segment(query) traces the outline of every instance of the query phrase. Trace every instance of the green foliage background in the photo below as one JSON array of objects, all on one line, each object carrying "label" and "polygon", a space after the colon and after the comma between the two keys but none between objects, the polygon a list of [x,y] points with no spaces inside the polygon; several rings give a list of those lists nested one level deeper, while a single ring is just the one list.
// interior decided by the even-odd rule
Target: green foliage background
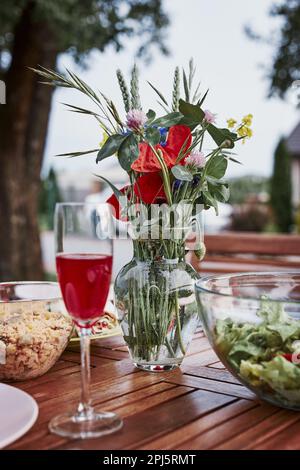
[{"label": "green foliage background", "polygon": [[292,219],[291,172],[291,157],[286,147],[284,139],[280,139],[274,155],[274,162],[273,175],[271,179],[271,188],[270,193],[271,199],[271,203],[273,210],[276,224],[281,232],[289,232],[293,221]]}]

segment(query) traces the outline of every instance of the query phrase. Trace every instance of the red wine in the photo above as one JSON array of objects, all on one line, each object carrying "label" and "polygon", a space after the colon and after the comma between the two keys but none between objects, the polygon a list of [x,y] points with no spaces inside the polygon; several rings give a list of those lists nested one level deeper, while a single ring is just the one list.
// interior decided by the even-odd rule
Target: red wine
[{"label": "red wine", "polygon": [[67,309],[74,321],[82,326],[86,322],[95,323],[103,314],[110,286],[112,267],[112,256],[97,254],[58,254],[56,257],[56,264],[58,276],[63,298]]}]

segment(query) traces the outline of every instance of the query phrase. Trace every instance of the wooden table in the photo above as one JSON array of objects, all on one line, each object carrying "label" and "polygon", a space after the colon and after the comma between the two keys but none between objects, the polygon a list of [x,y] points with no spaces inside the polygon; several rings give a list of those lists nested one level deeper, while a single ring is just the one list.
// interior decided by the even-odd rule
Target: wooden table
[{"label": "wooden table", "polygon": [[237,382],[230,373],[226,371],[209,345],[203,333],[199,331],[195,336],[181,370],[165,373],[145,373],[134,368],[130,360],[121,336],[94,341],[92,345],[92,392],[95,404],[106,410],[115,410],[124,418],[124,428],[117,433],[100,439],[84,441],[69,441],[49,433],[47,426],[50,418],[60,412],[71,409],[78,403],[80,386],[80,362],[77,345],[71,345],[50,372],[37,379],[17,385],[32,395],[39,403],[39,417],[32,429],[22,438],[8,448],[13,449],[156,449],[300,449],[300,414],[260,403],[251,392]]}]

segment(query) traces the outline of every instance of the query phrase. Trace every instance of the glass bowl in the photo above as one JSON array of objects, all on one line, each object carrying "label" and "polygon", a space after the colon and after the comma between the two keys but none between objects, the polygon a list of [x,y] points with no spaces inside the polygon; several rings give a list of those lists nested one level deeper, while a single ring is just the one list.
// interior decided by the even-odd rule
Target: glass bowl
[{"label": "glass bowl", "polygon": [[283,272],[281,273],[258,273],[236,274],[203,278],[196,283],[196,290],[199,312],[203,322],[203,327],[214,350],[222,362],[237,378],[260,398],[278,406],[296,410],[300,410],[300,272]]},{"label": "glass bowl", "polygon": [[0,381],[17,381],[35,378],[45,373],[55,364],[67,345],[73,330],[73,323],[65,308],[61,295],[59,285],[55,283],[41,282],[12,282],[8,283],[0,283]]}]

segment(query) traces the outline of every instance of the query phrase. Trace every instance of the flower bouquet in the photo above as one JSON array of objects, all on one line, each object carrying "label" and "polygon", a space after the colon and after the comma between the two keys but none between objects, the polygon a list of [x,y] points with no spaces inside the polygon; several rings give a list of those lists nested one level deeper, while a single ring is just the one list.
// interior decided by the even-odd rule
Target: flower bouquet
[{"label": "flower bouquet", "polygon": [[[115,217],[124,222],[133,241],[134,257],[131,262],[122,268],[115,281],[115,300],[124,337],[134,362],[138,367],[153,371],[169,370],[181,364],[198,322],[197,309],[194,293],[194,283],[198,276],[193,268],[185,261],[187,246],[193,249],[198,257],[203,258],[205,251],[201,226],[201,216],[203,209],[214,207],[218,213],[218,202],[226,202],[229,197],[229,187],[224,178],[229,161],[237,162],[232,151],[237,141],[251,136],[252,115],[245,116],[239,125],[234,119],[229,119],[227,128],[216,127],[216,115],[204,107],[208,92],[200,93],[200,85],[194,86],[195,68],[191,59],[188,71],[175,69],[170,102],[152,83],[148,83],[158,98],[158,103],[163,111],[158,115],[152,108],[144,113],[139,92],[139,80],[137,66],[133,67],[129,88],[121,71],[117,70],[117,79],[123,99],[125,113],[120,114],[113,101],[101,93],[97,93],[74,73],[70,71],[65,75],[42,68],[35,71],[45,78],[47,84],[75,89],[84,94],[94,103],[94,109],[81,108],[70,104],[65,105],[72,111],[91,116],[98,121],[103,133],[101,148],[69,153],[63,156],[75,156],[97,153],[97,163],[109,158],[117,159],[120,165],[128,174],[128,184],[120,190],[104,177],[99,175],[112,189],[112,195],[108,200],[114,209]],[[213,144],[212,148],[204,154],[203,148],[207,136]]]}]

